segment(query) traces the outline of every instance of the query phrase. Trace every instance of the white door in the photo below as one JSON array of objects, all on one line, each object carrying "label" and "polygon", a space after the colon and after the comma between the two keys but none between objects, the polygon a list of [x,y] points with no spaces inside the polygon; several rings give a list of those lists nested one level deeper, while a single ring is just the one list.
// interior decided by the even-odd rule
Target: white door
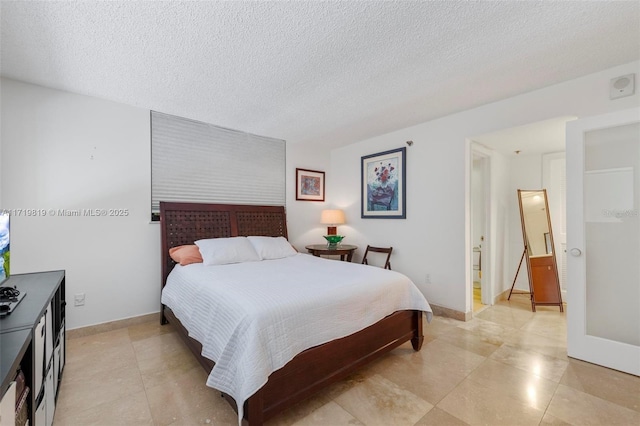
[{"label": "white door", "polygon": [[569,356],[640,376],[640,107],[600,116],[582,119],[567,123],[567,249],[569,253],[567,257],[567,343]]}]

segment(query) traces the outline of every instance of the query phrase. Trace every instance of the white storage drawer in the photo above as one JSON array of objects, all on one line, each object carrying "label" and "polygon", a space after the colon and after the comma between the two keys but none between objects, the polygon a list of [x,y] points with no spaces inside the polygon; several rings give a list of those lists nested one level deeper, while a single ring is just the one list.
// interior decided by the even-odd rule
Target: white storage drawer
[{"label": "white storage drawer", "polygon": [[35,364],[33,377],[34,383],[34,398],[39,395],[42,388],[44,372],[45,329],[46,315],[44,315],[34,329],[33,343],[34,359]]},{"label": "white storage drawer", "polygon": [[16,392],[16,382],[12,381],[6,393],[2,397],[0,401],[0,426],[15,426],[15,414]]}]

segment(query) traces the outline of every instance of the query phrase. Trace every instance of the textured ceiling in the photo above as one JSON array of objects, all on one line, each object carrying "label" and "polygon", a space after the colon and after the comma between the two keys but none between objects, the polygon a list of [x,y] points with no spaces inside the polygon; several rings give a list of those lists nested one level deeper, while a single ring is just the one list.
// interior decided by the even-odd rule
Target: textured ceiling
[{"label": "textured ceiling", "polygon": [[622,64],[640,59],[640,2],[601,2],[313,1],[248,2],[244,1],[190,2],[109,1],[1,2],[1,73],[5,77],[138,106],[297,143],[346,144]]}]

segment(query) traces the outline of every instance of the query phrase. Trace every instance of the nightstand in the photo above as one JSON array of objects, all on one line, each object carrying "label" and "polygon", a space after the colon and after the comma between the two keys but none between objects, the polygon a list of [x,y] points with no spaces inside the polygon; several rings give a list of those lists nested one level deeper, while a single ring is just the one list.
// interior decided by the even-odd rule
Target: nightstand
[{"label": "nightstand", "polygon": [[341,244],[334,248],[330,248],[325,244],[313,244],[305,246],[309,253],[313,255],[318,257],[324,255],[339,255],[341,260],[351,262],[353,255],[354,251],[357,250],[357,246],[351,245]]}]

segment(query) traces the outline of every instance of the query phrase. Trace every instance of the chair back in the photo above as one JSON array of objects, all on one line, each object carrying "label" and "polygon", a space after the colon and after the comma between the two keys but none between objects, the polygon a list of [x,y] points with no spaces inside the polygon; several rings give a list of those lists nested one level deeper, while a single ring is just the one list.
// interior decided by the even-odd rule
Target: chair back
[{"label": "chair back", "polygon": [[384,265],[384,269],[388,269],[391,270],[390,259],[393,247],[376,247],[368,245],[365,252],[362,262],[362,264],[368,264],[368,256],[370,252],[380,253],[387,254],[387,256]]}]

